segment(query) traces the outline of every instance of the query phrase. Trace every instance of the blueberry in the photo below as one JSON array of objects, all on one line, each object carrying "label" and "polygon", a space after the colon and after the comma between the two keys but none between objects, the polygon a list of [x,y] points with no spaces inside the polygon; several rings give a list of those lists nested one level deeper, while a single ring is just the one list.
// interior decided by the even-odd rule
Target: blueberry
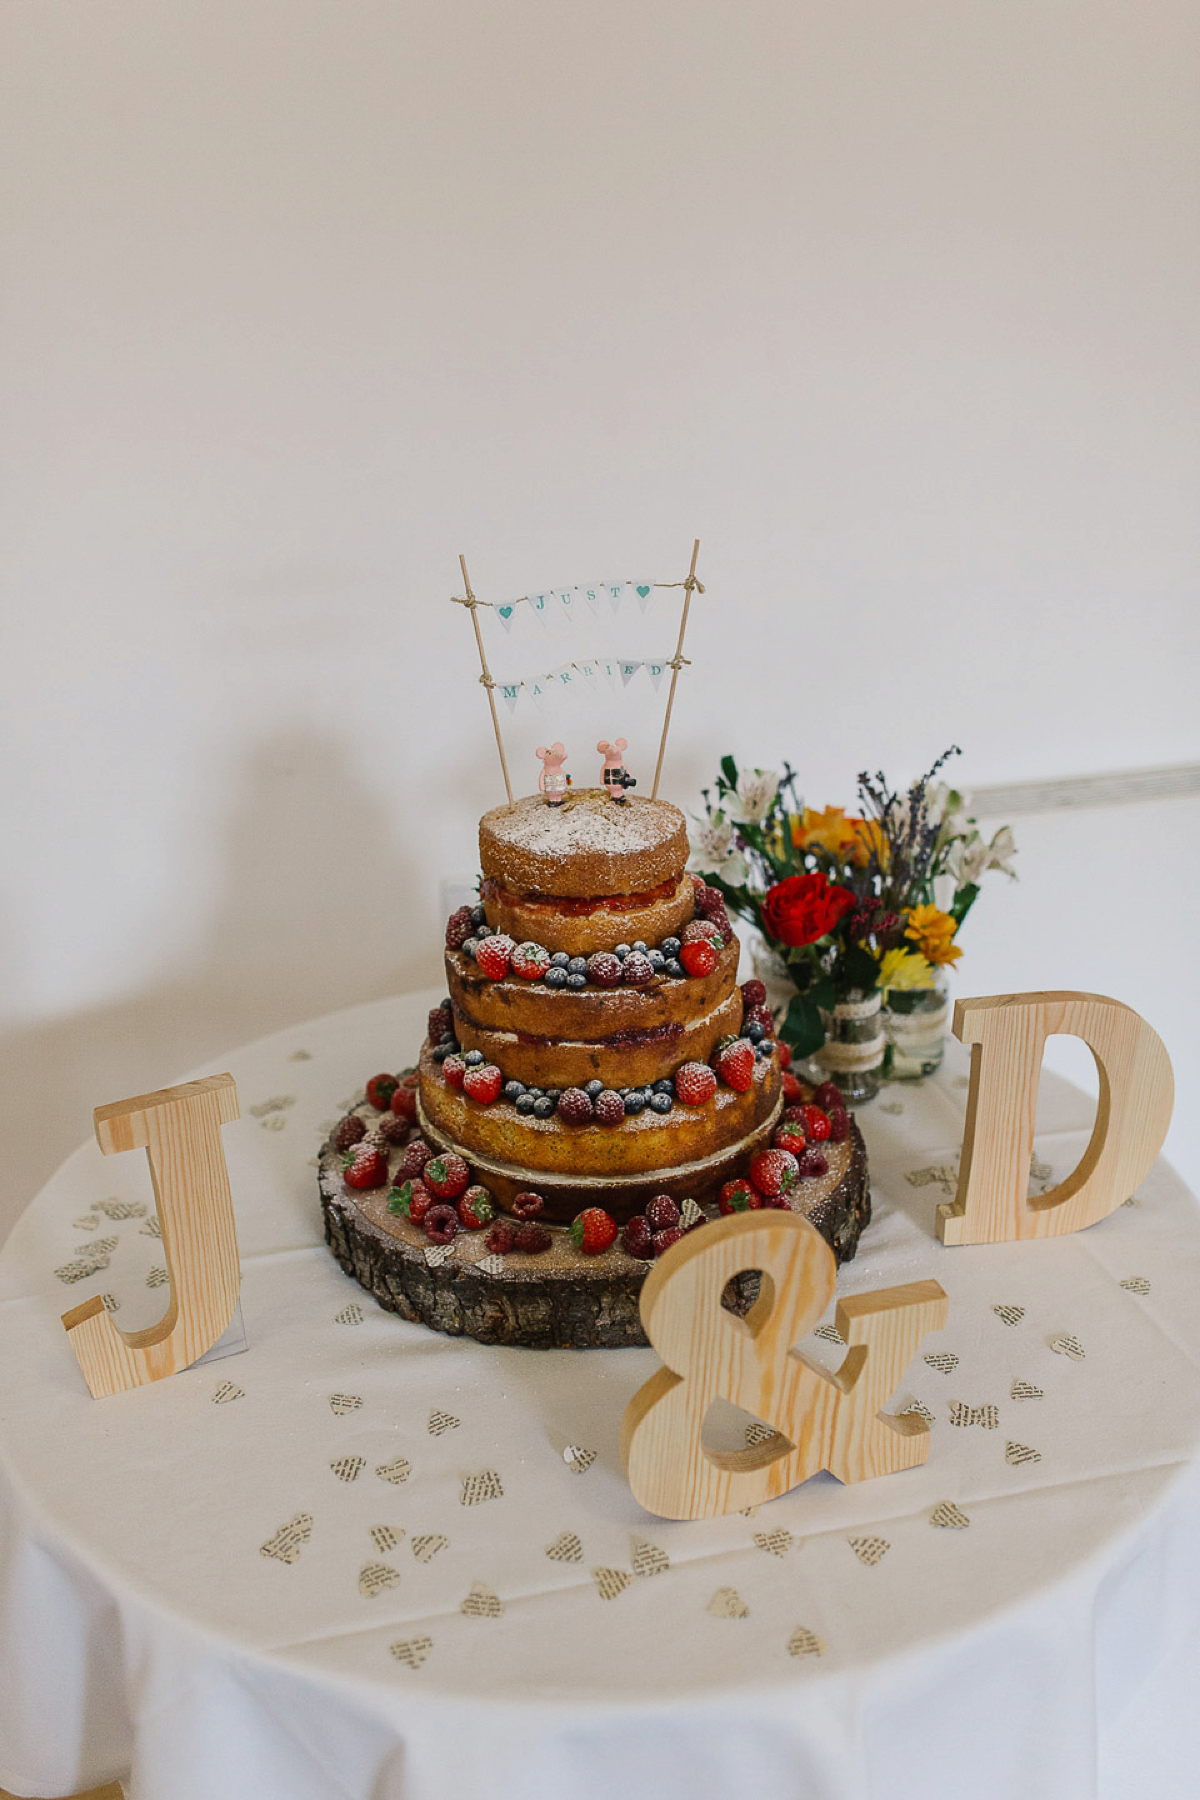
[{"label": "blueberry", "polygon": [[594,1100],[597,1095],[604,1090],[604,1083],[600,1079],[596,1078],[584,1083],[584,1091],[588,1096]]},{"label": "blueberry", "polygon": [[527,1092],[531,1094],[535,1100],[542,1095],[543,1089],[535,1085],[528,1085]]},{"label": "blueberry", "polygon": [[550,1118],[555,1111],[556,1101],[549,1098],[549,1096],[543,1095],[534,1102],[532,1110],[535,1116],[542,1119]]},{"label": "blueberry", "polygon": [[551,956],[551,967],[567,968],[571,960],[565,951],[558,951]]},{"label": "blueberry", "polygon": [[661,972],[664,968],[666,963],[666,959],[661,951],[657,949],[653,949],[648,952],[648,960],[652,968],[657,972]]},{"label": "blueberry", "polygon": [[518,1113],[526,1115],[533,1112],[536,1102],[534,1096],[526,1089],[516,1098],[515,1105]]},{"label": "blueberry", "polygon": [[677,958],[682,947],[680,938],[673,936],[669,936],[663,940],[659,947],[666,958]]},{"label": "blueberry", "polygon": [[544,984],[553,989],[561,989],[567,987],[571,979],[563,965],[552,964],[547,970],[543,978]]},{"label": "blueberry", "polygon": [[511,1102],[515,1102],[525,1091],[524,1084],[514,1078],[504,1084],[503,1093],[505,1098]]},{"label": "blueberry", "polygon": [[635,940],[631,947],[631,950],[645,954],[648,950],[648,946],[646,942],[641,940]]},{"label": "blueberry", "polygon": [[457,1038],[454,1032],[452,1031],[443,1034],[439,1040],[439,1044],[443,1045],[449,1050],[458,1048]]},{"label": "blueberry", "polygon": [[478,947],[478,940],[474,938],[468,938],[460,947],[462,953],[471,960],[475,959]]},{"label": "blueberry", "polygon": [[751,1042],[757,1044],[766,1036],[765,1028],[759,1021],[754,1021],[743,1028],[743,1035]]},{"label": "blueberry", "polygon": [[473,1067],[481,1065],[485,1060],[482,1052],[477,1049],[467,1050],[464,1056],[464,1062],[469,1067]]},{"label": "blueberry", "polygon": [[652,1093],[667,1094],[674,1094],[674,1084],[672,1078],[663,1078],[653,1082],[651,1091]]},{"label": "blueberry", "polygon": [[583,989],[587,984],[587,977],[583,972],[573,971],[567,975],[567,985],[570,989],[575,990]]},{"label": "blueberry", "polygon": [[656,1092],[651,1095],[649,1103],[652,1110],[660,1114],[667,1114],[672,1110],[674,1102],[671,1093]]},{"label": "blueberry", "polygon": [[486,913],[483,905],[477,905],[472,909],[471,916],[471,921],[473,926],[478,927],[483,926],[486,921]]},{"label": "blueberry", "polygon": [[556,1105],[561,1095],[561,1090],[553,1088],[546,1088],[543,1092],[544,1097]]},{"label": "blueberry", "polygon": [[632,946],[625,944],[618,944],[613,953],[619,958],[623,960],[631,953]]},{"label": "blueberry", "polygon": [[756,1058],[763,1059],[769,1058],[772,1053],[774,1046],[772,1040],[764,1040],[757,1045],[756,1050]]},{"label": "blueberry", "polygon": [[644,1110],[646,1103],[645,1095],[639,1088],[627,1092],[622,1095],[625,1105],[626,1114],[630,1116],[636,1116]]},{"label": "blueberry", "polygon": [[441,1064],[451,1052],[451,1045],[440,1043],[432,1050],[432,1058],[435,1063]]},{"label": "blueberry", "polygon": [[586,975],[587,959],[581,956],[576,956],[568,960],[567,966],[569,974],[579,974]]},{"label": "blueberry", "polygon": [[684,967],[677,956],[671,956],[666,962],[664,973],[673,978],[682,978],[685,973]]}]

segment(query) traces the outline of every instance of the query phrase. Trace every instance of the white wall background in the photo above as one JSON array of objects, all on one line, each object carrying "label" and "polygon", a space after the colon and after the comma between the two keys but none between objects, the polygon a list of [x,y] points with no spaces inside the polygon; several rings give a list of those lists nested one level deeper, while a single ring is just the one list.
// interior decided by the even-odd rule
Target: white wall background
[{"label": "white wall background", "polygon": [[[92,1104],[163,1082],[236,1041],[327,1008],[436,978],[440,879],[471,869],[476,815],[501,796],[466,617],[447,604],[463,549],[481,595],[642,571],[678,580],[698,533],[708,594],[695,606],[664,791],[689,807],[724,749],[763,765],[791,756],[814,802],[849,801],[861,765],[909,776],[956,738],[968,784],[1180,761],[1200,756],[1196,703],[1200,16],[1187,0],[512,0],[512,4],[296,0],[9,0],[0,14],[0,441],[4,452],[0,1125],[10,1146],[0,1229],[89,1125]],[[1142,1006],[1195,1079],[1197,806],[1180,801],[1021,830],[1023,886],[992,891],[968,931],[962,989],[1092,986]],[[510,744],[525,787],[546,729],[573,745],[576,780],[591,773],[594,719],[516,715]],[[643,688],[603,713],[646,786],[660,708]],[[672,608],[629,629],[669,649]]]}]

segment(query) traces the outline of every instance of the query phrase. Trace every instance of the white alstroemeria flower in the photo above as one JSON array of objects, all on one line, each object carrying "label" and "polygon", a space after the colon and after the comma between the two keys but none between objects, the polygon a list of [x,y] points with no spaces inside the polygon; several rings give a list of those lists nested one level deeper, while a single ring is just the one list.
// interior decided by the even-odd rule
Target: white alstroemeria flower
[{"label": "white alstroemeria flower", "polygon": [[978,831],[974,829],[970,834],[956,841],[949,852],[948,867],[958,889],[977,883],[988,864],[989,850]]},{"label": "white alstroemeria flower", "polygon": [[726,819],[720,811],[694,828],[690,836],[691,857],[699,872],[713,874],[731,885],[740,886],[745,884],[749,871],[743,856],[734,843],[732,822]]},{"label": "white alstroemeria flower", "polygon": [[779,783],[779,776],[773,771],[754,770],[742,772],[738,780],[736,792],[732,806],[733,817],[739,822],[755,826],[761,824],[774,802]]},{"label": "white alstroemeria flower", "polygon": [[1017,849],[1011,828],[1006,825],[997,831],[987,849],[986,868],[999,870],[1014,878],[1016,873],[1009,865],[1011,857],[1016,854]]}]

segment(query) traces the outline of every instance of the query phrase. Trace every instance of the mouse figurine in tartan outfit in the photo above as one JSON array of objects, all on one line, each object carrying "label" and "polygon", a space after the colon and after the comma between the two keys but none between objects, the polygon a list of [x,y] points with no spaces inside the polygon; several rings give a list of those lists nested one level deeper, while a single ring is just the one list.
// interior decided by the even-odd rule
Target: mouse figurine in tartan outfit
[{"label": "mouse figurine in tartan outfit", "polygon": [[624,766],[623,755],[628,741],[620,737],[613,744],[602,739],[597,745],[597,750],[605,759],[601,774],[601,784],[608,793],[610,798],[619,803],[624,803],[626,799],[626,789],[637,785],[635,780]]}]

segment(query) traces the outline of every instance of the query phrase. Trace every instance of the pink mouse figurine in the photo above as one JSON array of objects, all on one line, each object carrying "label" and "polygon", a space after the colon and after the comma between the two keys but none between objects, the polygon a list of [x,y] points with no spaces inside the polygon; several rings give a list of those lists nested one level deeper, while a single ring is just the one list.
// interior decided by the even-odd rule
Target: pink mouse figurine
[{"label": "pink mouse figurine", "polygon": [[560,807],[571,784],[571,776],[562,768],[568,755],[561,742],[555,742],[551,747],[539,746],[535,753],[543,765],[538,777],[538,790],[545,795],[547,804]]},{"label": "pink mouse figurine", "polygon": [[609,794],[610,798],[619,803],[626,803],[626,788],[636,786],[636,781],[624,766],[623,753],[627,747],[627,740],[619,736],[613,744],[602,739],[597,745],[597,751],[605,757],[601,775],[601,784]]}]

